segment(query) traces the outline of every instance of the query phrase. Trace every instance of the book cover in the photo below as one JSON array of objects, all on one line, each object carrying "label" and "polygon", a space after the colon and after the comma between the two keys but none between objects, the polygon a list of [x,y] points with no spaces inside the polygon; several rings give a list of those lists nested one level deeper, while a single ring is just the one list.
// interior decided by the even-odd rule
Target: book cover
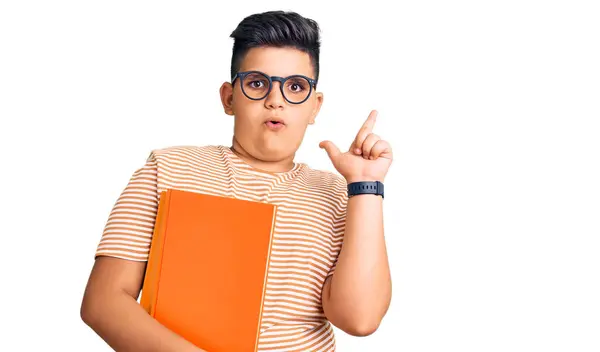
[{"label": "book cover", "polygon": [[275,218],[277,209],[276,205],[173,189],[168,189],[161,194],[140,303],[148,313],[168,328],[201,348],[211,352],[228,351],[256,351],[262,313]]}]

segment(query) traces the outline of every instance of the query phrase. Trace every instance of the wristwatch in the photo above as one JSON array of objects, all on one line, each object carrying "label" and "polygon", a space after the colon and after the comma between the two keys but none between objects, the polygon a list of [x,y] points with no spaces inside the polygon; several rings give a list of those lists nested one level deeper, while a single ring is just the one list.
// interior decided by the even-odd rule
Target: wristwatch
[{"label": "wristwatch", "polygon": [[365,194],[369,194],[380,195],[384,199],[384,185],[379,181],[363,181],[357,182],[349,183],[347,187],[348,193],[348,197],[351,197],[355,195]]}]

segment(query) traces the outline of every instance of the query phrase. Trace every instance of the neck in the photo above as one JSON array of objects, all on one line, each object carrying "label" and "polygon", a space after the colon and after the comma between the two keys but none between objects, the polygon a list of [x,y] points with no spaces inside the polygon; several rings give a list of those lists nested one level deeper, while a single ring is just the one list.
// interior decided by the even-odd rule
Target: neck
[{"label": "neck", "polygon": [[256,158],[246,151],[238,142],[234,136],[230,149],[241,159],[251,166],[257,169],[263,170],[269,172],[286,172],[291,170],[294,166],[293,155],[282,160],[272,161],[267,161]]}]

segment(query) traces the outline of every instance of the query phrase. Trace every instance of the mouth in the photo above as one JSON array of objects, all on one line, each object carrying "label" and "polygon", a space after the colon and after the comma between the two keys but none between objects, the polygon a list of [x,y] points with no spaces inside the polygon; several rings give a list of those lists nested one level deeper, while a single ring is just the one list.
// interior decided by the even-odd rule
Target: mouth
[{"label": "mouth", "polygon": [[285,128],[285,124],[283,120],[278,118],[272,118],[265,121],[265,124],[269,129],[274,130],[281,130],[284,126]]},{"label": "mouth", "polygon": [[267,120],[266,119],[265,123],[269,123],[275,125],[285,125],[284,121],[282,119],[278,118],[271,118]]}]

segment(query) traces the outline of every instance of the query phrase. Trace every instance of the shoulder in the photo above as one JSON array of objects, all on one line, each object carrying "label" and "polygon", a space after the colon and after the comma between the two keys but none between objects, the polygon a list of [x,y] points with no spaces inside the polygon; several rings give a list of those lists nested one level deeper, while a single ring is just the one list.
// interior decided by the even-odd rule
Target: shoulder
[{"label": "shoulder", "polygon": [[334,199],[339,203],[345,203],[347,199],[347,183],[344,177],[337,173],[331,171],[315,169],[307,166],[305,166],[305,176],[304,181],[306,182],[306,186],[311,188],[320,190],[325,195]]},{"label": "shoulder", "polygon": [[180,161],[185,162],[190,161],[194,161],[207,156],[216,156],[222,154],[222,146],[216,145],[206,145],[202,146],[192,145],[171,145],[173,146],[168,146],[152,149],[147,157],[147,161],[153,161],[157,162],[166,161],[166,162],[173,161]]}]

